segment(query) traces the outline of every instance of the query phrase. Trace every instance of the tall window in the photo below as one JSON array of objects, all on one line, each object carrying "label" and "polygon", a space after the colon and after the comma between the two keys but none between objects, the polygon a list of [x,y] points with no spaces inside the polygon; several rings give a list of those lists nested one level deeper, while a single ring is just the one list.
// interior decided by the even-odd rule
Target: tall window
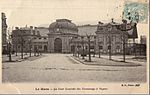
[{"label": "tall window", "polygon": [[103,46],[99,46],[100,51],[102,48],[103,50]]},{"label": "tall window", "polygon": [[121,49],[120,51],[120,46],[116,46],[116,52],[119,53],[120,53]]}]

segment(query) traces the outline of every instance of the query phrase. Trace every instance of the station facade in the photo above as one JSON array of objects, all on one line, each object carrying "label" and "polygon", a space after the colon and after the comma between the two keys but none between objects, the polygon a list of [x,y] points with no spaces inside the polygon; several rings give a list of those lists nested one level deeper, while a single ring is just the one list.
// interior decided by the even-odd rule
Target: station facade
[{"label": "station facade", "polygon": [[[32,45],[30,49],[35,52],[35,48],[39,50],[38,51],[42,52],[51,53],[66,53],[79,52],[83,51],[83,48],[86,51],[88,51],[89,47],[91,50],[91,51],[95,53],[99,53],[99,52],[107,54],[111,49],[112,54],[118,54],[123,52],[123,45],[125,42],[125,47],[127,51],[127,48],[128,38],[129,34],[128,31],[124,31],[123,28],[125,27],[122,27],[123,23],[117,23],[112,20],[110,23],[106,23],[98,22],[98,24],[96,25],[92,25],[86,24],[88,25],[82,25],[78,26],[71,21],[72,20],[64,19],[57,19],[57,20],[49,25],[49,27],[36,27],[34,30],[32,27],[27,31],[31,34],[30,39],[32,39],[30,44]],[[21,30],[27,30],[25,28],[21,28]],[[132,25],[128,25],[128,27],[132,27]],[[90,40],[90,47],[89,46],[89,38]],[[36,32],[36,34],[34,34],[31,32]],[[29,43],[27,39],[26,43]],[[132,30],[130,29],[129,29],[130,31]],[[87,37],[90,36],[90,38]],[[16,31],[18,30],[13,30]],[[15,45],[15,40],[14,43]]]}]

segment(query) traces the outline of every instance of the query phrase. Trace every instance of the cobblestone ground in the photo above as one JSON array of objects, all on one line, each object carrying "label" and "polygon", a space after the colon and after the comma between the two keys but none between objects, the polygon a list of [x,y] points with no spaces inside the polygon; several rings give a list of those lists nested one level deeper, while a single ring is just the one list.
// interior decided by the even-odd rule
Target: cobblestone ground
[{"label": "cobblestone ground", "polygon": [[[82,82],[121,82],[145,82],[146,80],[146,62],[141,62],[137,63],[142,65],[138,66],[113,66],[93,65],[86,65],[79,61],[74,59],[71,54],[44,54],[42,55],[44,56],[34,60],[27,60],[20,62],[8,62],[2,63],[2,81],[5,82],[43,82],[41,83],[51,82],[55,83],[56,82]],[[103,61],[99,61],[99,63],[103,63],[104,62],[109,63],[113,62],[106,59],[103,59]]]}]

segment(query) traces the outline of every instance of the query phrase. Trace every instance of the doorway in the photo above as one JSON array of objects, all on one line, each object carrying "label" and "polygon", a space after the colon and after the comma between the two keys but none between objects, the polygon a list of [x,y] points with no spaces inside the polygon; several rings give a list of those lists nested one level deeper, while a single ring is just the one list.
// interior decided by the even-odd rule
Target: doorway
[{"label": "doorway", "polygon": [[56,38],[54,42],[54,52],[57,53],[61,53],[62,51],[62,40],[60,38]]}]

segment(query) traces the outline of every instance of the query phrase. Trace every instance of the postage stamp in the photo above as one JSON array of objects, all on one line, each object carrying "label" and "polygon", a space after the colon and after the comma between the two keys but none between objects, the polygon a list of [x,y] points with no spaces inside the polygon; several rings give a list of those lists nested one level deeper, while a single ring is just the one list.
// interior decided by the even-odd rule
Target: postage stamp
[{"label": "postage stamp", "polygon": [[123,13],[124,11],[123,15],[124,19],[125,19],[138,23],[147,23],[148,21],[148,4],[147,3],[135,2],[126,1],[124,6],[124,10]]}]

